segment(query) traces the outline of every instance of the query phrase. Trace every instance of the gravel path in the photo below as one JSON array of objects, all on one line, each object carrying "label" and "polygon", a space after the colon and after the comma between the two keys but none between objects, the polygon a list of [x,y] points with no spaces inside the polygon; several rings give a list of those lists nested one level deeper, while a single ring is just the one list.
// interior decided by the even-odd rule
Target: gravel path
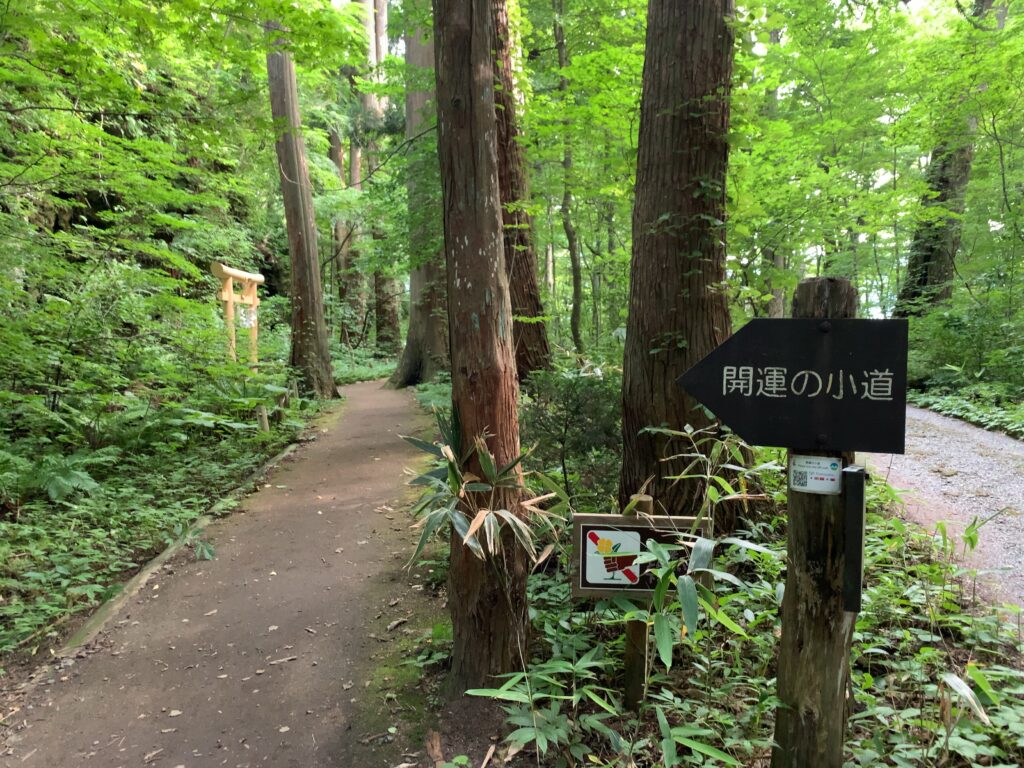
[{"label": "gravel path", "polygon": [[904,455],[873,455],[867,460],[875,475],[886,479],[901,492],[907,505],[907,516],[933,531],[938,521],[946,521],[954,533],[960,534],[973,518],[992,519],[981,528],[979,548],[967,558],[970,564],[986,574],[983,580],[993,598],[1024,605],[1024,442],[922,409],[907,407],[906,451]]}]

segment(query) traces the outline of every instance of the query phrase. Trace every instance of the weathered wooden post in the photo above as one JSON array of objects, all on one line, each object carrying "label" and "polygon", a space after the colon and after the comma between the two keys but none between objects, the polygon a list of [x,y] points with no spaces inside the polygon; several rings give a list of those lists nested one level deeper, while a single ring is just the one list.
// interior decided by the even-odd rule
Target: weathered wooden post
[{"label": "weathered wooden post", "polygon": [[849,649],[860,598],[864,519],[863,498],[864,471],[850,466],[855,451],[903,453],[905,446],[905,415],[908,332],[906,320],[855,319],[857,298],[855,289],[847,279],[816,278],[802,281],[795,292],[793,319],[754,319],[679,378],[678,383],[750,444],[788,447],[789,489],[788,561],[777,685],[780,702],[776,723],[772,768],[839,768],[842,764]]},{"label": "weathered wooden post", "polygon": [[[625,636],[624,663],[625,681],[624,692],[625,704],[630,710],[637,711],[644,697],[648,658],[648,622],[644,620],[632,620],[626,622]],[[639,515],[654,516],[654,498],[645,494],[635,494],[630,498],[634,503],[627,507],[626,516],[635,516]]]},{"label": "weathered wooden post", "polygon": [[[845,538],[844,493],[827,495],[790,489],[788,507],[787,552],[787,575],[782,610],[782,631],[777,680],[777,694],[781,702],[776,718],[772,768],[842,768],[846,718],[845,698],[849,676],[849,654],[856,614],[844,612],[843,587]],[[848,279],[815,278],[800,281],[793,299],[793,318],[820,319],[819,332],[830,333],[829,318],[855,318],[858,294]],[[835,459],[844,467],[853,462],[853,452],[825,451],[800,451],[801,458],[817,456]],[[827,432],[818,436],[818,445],[825,446],[832,444]],[[795,451],[789,450],[789,464],[793,464]]]}]

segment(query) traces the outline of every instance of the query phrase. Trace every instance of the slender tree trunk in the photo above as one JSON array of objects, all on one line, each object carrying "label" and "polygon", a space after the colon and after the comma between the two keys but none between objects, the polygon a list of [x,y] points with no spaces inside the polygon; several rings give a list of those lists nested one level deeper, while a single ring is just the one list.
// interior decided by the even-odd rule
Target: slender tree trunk
[{"label": "slender tree trunk", "polygon": [[[772,318],[783,318],[785,305],[785,290],[772,284],[778,281],[772,277],[765,282],[772,296],[767,305],[767,317]],[[762,264],[771,272],[778,273],[785,269],[785,257],[773,247],[766,246],[762,250]]]},{"label": "slender tree trunk", "polygon": [[[437,248],[438,222],[433,213],[440,210],[439,187],[435,181],[437,152],[424,153],[413,147],[409,162],[407,180],[409,219],[409,252],[413,266],[410,279],[409,319],[405,349],[391,381],[396,386],[403,387],[431,380],[437,372],[448,368],[448,335],[443,251]],[[405,37],[406,52],[407,82],[413,82],[420,71],[433,68],[433,43],[418,30],[411,30]],[[409,85],[406,96],[406,135],[409,140],[421,133],[426,122],[426,111],[432,94]]]},{"label": "slender tree trunk", "polygon": [[[464,447],[483,434],[493,435],[486,441],[499,466],[515,460],[519,454],[518,386],[512,336],[512,313],[502,237],[501,199],[498,184],[497,133],[494,102],[493,20],[490,0],[434,0],[435,56],[439,152],[442,182],[452,365],[453,413]],[[453,534],[449,570],[449,598],[454,638],[451,685],[454,692],[493,683],[492,676],[512,671],[525,661],[528,622],[525,590],[527,563],[523,550],[509,540],[502,562],[482,562]],[[505,490],[496,501],[504,508],[518,511],[518,492]],[[467,469],[482,474],[474,458]]]},{"label": "slender tree trunk", "polygon": [[[353,232],[349,224],[339,216],[334,220],[332,228],[332,273],[340,311],[337,323],[339,338],[343,343],[349,343],[349,327],[352,321],[346,315],[346,301],[351,279],[348,272],[351,267],[350,263],[351,243]],[[347,186],[348,182],[345,157],[346,150],[340,134],[336,129],[331,129],[329,136],[329,157],[336,168],[342,184]]]},{"label": "slender tree trunk", "polygon": [[[974,157],[973,137],[977,129],[977,116],[971,116],[967,118],[966,135],[962,143],[942,142],[933,149],[926,173],[927,190],[922,199],[922,207],[928,215],[917,225],[912,237],[908,259],[906,278],[900,290],[894,312],[897,317],[915,316],[951,298],[956,255],[960,245],[962,230],[961,218],[965,208],[965,197]],[[975,0],[971,16],[976,19],[983,19],[993,7],[993,0]],[[1005,22],[1005,13],[999,13],[997,22],[1000,29]]]},{"label": "slender tree trunk", "polygon": [[267,66],[272,114],[277,134],[275,145],[286,219],[292,275],[291,302],[292,307],[290,364],[298,371],[303,390],[318,397],[335,397],[335,390],[326,328],[317,245],[317,233],[299,112],[295,70],[290,54],[285,51],[275,51],[267,54]]},{"label": "slender tree trunk", "polygon": [[[358,268],[359,252],[357,248],[357,233],[352,223],[346,223],[347,241],[343,249],[341,271],[338,286],[338,296],[343,314],[342,321],[339,325],[339,339],[348,346],[358,346],[362,341],[367,298],[364,277]],[[349,149],[349,186],[358,191],[362,191],[362,151],[356,140],[351,139]]]},{"label": "slender tree trunk", "polygon": [[[401,283],[379,267],[373,273],[375,344],[377,351],[389,356],[399,353],[401,340],[399,304],[402,291]],[[374,73],[387,56],[388,32],[388,9],[387,0],[366,0],[367,12],[364,23],[368,41],[368,65]],[[370,129],[375,132],[383,124],[385,102],[374,94],[366,94],[364,104],[365,111],[369,117]],[[367,144],[367,164],[372,172],[378,161],[376,139],[371,138]],[[370,236],[376,241],[385,239],[382,232],[374,227]]]},{"label": "slender tree trunk", "polygon": [[524,206],[529,198],[524,152],[519,140],[510,33],[506,0],[492,0],[495,25],[495,55],[498,87],[495,91],[495,97],[498,144],[499,184],[503,209],[504,245],[514,319],[513,330],[518,376],[522,382],[533,370],[551,368],[551,355],[545,322],[539,320],[524,322],[517,318],[538,318],[544,316],[538,283],[533,221]]},{"label": "slender tree trunk", "polygon": [[[582,271],[579,239],[572,220],[573,195],[572,184],[573,155],[568,123],[564,123],[563,139],[564,145],[562,165],[564,190],[561,207],[561,217],[569,254],[572,279],[572,303],[570,319],[570,330],[577,354],[582,356],[584,349],[581,330],[582,302]],[[560,70],[559,89],[562,93],[563,104],[567,104],[569,96],[569,81],[564,72],[568,65],[568,56],[563,27],[561,20],[564,13],[564,0],[553,0],[554,20],[554,35]]]},{"label": "slender tree trunk", "polygon": [[729,93],[733,59],[732,0],[649,0],[638,156],[628,323],[624,355],[623,406],[623,462],[618,495],[623,507],[648,479],[654,479],[646,492],[673,514],[686,514],[703,490],[698,482],[665,480],[674,468],[661,461],[673,448],[664,437],[643,432],[647,427],[704,428],[710,423],[702,408],[678,389],[675,379],[731,335],[730,314],[722,287],[725,277],[725,179],[728,151]]},{"label": "slender tree trunk", "polygon": [[549,301],[554,301],[555,282],[554,247],[552,243],[548,243],[545,250],[545,284]]}]

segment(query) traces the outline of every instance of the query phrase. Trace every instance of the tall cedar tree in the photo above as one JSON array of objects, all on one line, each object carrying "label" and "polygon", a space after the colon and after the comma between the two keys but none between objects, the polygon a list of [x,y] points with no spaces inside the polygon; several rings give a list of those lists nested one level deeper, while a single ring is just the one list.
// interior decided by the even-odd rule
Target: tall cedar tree
[{"label": "tall cedar tree", "polygon": [[317,232],[304,143],[301,132],[295,69],[290,53],[282,50],[268,52],[267,65],[271,107],[276,134],[275,145],[285,212],[291,267],[291,348],[290,363],[299,373],[303,390],[318,397],[330,398],[336,395],[329,351],[317,247]]},{"label": "tall cedar tree", "polygon": [[[952,130],[951,137],[934,148],[925,176],[927,190],[922,199],[923,210],[942,209],[941,215],[925,218],[916,226],[911,243],[906,276],[898,297],[894,314],[903,317],[915,315],[951,298],[956,255],[960,245],[966,192],[974,157],[973,135],[977,129],[977,116],[967,118],[966,131]],[[972,19],[979,20],[985,17],[993,6],[993,0],[975,0],[971,13]],[[1000,29],[1005,22],[1005,8],[1002,8],[997,23]],[[957,134],[967,134],[957,140]]]},{"label": "tall cedar tree", "polygon": [[[572,219],[572,213],[574,201],[573,186],[573,151],[569,121],[565,120],[563,124],[563,196],[561,204],[561,218],[570,260],[572,283],[572,302],[570,318],[570,328],[574,346],[578,355],[582,356],[584,350],[581,330],[582,300],[582,278],[581,247],[578,234]],[[553,0],[553,10],[554,14],[553,33],[560,71],[559,90],[562,95],[563,107],[567,107],[569,96],[569,79],[564,73],[569,64],[569,60],[562,20],[565,13],[564,0]]]},{"label": "tall cedar tree", "polygon": [[503,213],[505,260],[511,293],[512,310],[515,316],[513,331],[518,377],[523,382],[533,370],[551,368],[551,355],[545,323],[541,320],[523,321],[517,318],[540,318],[543,314],[537,276],[537,264],[532,217],[524,207],[529,195],[524,152],[520,142],[516,105],[516,88],[513,72],[511,40],[506,0],[492,0],[495,26],[495,40],[494,45],[498,85],[495,94],[498,146],[499,182]]},{"label": "tall cedar tree", "polygon": [[622,506],[652,478],[648,491],[669,513],[684,514],[702,490],[695,482],[663,479],[673,469],[661,461],[673,447],[665,437],[643,431],[648,427],[701,428],[710,424],[704,410],[679,390],[675,379],[731,335],[730,317],[722,285],[725,278],[725,179],[728,151],[729,92],[733,59],[732,0],[650,0],[643,77],[636,191],[633,218],[633,245],[623,387],[623,460],[618,497]]},{"label": "tall cedar tree", "polygon": [[[503,249],[501,199],[498,185],[497,134],[494,99],[493,22],[491,0],[434,0],[435,70],[451,348],[453,414],[463,446],[472,446],[475,439],[488,434],[487,444],[499,467],[513,462],[519,454],[518,385],[512,335],[512,313]],[[455,693],[488,683],[493,675],[509,672],[523,661],[527,631],[526,587],[527,563],[524,551],[513,542],[507,542],[503,563],[484,562],[474,556],[457,535],[451,537],[449,600],[454,636],[451,689]],[[518,511],[518,492],[507,489],[493,502],[508,510]],[[483,477],[475,456],[466,469]]]},{"label": "tall cedar tree", "polygon": [[[397,353],[400,349],[399,298],[403,291],[402,285],[379,268],[373,274],[372,285],[374,300],[373,308],[376,333],[376,347],[379,351],[389,355]],[[388,53],[388,0],[366,0],[366,14],[364,23],[368,38],[368,64],[371,72],[380,67]],[[367,163],[370,173],[374,172],[379,161],[377,141],[372,135],[383,127],[385,102],[376,95],[367,94],[364,103],[364,107],[370,128],[367,145]],[[385,235],[377,228],[373,228],[371,234],[373,241],[382,241]]]},{"label": "tall cedar tree", "polygon": [[[448,369],[448,338],[443,253],[435,250],[435,213],[438,208],[437,187],[433,185],[437,160],[434,152],[424,153],[415,148],[410,155],[407,177],[409,209],[409,249],[414,264],[410,278],[409,320],[405,348],[398,366],[391,380],[396,386],[403,387],[431,380],[438,371]],[[433,44],[417,29],[410,29],[405,36],[405,53],[409,84],[405,104],[407,141],[414,141],[425,131],[426,111],[431,94],[411,85],[422,70],[433,68]]]}]

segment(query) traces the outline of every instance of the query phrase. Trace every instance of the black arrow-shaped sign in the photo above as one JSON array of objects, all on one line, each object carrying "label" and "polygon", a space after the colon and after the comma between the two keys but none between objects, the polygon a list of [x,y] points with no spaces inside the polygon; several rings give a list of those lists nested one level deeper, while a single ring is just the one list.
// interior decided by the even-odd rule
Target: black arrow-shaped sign
[{"label": "black arrow-shaped sign", "polygon": [[679,378],[678,384],[750,444],[786,447],[801,450],[830,450],[904,453],[908,325],[906,320],[816,319],[754,319]]}]

